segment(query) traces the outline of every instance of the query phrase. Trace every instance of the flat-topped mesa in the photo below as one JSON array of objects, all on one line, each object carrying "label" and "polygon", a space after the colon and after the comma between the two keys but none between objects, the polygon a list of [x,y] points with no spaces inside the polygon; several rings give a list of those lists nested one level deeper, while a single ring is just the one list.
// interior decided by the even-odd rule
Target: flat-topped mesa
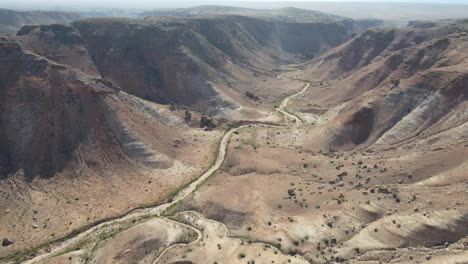
[{"label": "flat-topped mesa", "polygon": [[16,34],[18,36],[23,36],[28,34],[33,30],[40,27],[40,25],[24,25],[26,26],[22,26],[20,29]]},{"label": "flat-topped mesa", "polygon": [[188,17],[227,16],[231,15],[242,16],[246,16],[265,19],[270,21],[296,23],[310,24],[315,23],[341,23],[356,29],[363,29],[382,24],[382,21],[375,19],[369,19],[355,20],[345,17],[334,15],[312,10],[292,7],[287,7],[276,9],[254,9],[238,7],[220,6],[200,6],[188,8],[183,8],[164,10],[159,10],[147,11],[140,14],[140,17],[158,16],[181,17]]},{"label": "flat-topped mesa", "polygon": [[[45,11],[18,11],[0,8],[0,33],[5,33],[14,34],[19,30],[25,25],[37,25],[60,24],[68,24],[73,21],[80,18],[82,16],[77,13],[67,12]],[[25,28],[26,31],[28,28]]]},{"label": "flat-topped mesa", "polygon": [[438,24],[436,22],[432,21],[409,21],[407,26],[412,28],[416,28],[425,29],[436,27]]},{"label": "flat-topped mesa", "polygon": [[30,34],[34,31],[41,31],[42,34],[50,34],[54,41],[56,41],[62,44],[71,46],[76,45],[83,45],[84,41],[76,30],[69,26],[60,24],[52,24],[50,25],[30,25],[24,26],[17,32],[16,36],[24,36]]},{"label": "flat-topped mesa", "polygon": [[100,74],[88,54],[85,42],[78,32],[73,28],[69,26],[57,24],[50,25],[43,25],[37,26],[33,25],[29,26],[25,26],[17,33],[16,38],[20,40],[23,46],[28,50],[61,64],[68,65],[74,68],[78,69],[91,75],[100,76]]}]

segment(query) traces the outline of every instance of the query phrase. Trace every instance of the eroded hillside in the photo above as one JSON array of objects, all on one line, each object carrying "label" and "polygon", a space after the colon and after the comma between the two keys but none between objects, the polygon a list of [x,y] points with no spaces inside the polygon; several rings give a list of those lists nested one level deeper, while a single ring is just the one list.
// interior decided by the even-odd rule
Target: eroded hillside
[{"label": "eroded hillside", "polygon": [[1,78],[0,141],[1,192],[2,200],[1,236],[15,242],[11,246],[2,248],[2,255],[17,249],[24,249],[26,245],[36,245],[59,238],[81,227],[92,224],[104,218],[119,215],[136,207],[159,202],[181,186],[190,181],[210,165],[221,133],[216,131],[207,132],[190,127],[182,117],[165,106],[145,101],[126,93],[102,78],[90,75],[68,66],[54,62],[23,49],[19,43],[12,40],[2,40],[0,74]]},{"label": "eroded hillside", "polygon": [[[310,88],[290,102],[289,110],[302,119],[305,125],[285,128],[246,129],[233,137],[223,168],[197,192],[193,194],[168,214],[178,219],[182,216],[188,218],[187,211],[195,211],[212,221],[223,223],[227,229],[227,237],[242,239],[233,254],[232,245],[226,245],[224,236],[217,241],[174,247],[162,256],[162,262],[172,263],[186,259],[196,263],[203,260],[222,261],[226,255],[230,263],[280,261],[282,254],[289,254],[288,263],[464,263],[468,261],[468,236],[467,179],[466,174],[468,150],[467,73],[468,42],[465,21],[434,23],[433,27],[397,29],[378,28],[369,30],[308,63],[303,71],[292,72],[285,76],[311,82]],[[254,248],[259,243],[265,244],[259,255]],[[201,220],[189,220],[191,226],[197,227]],[[209,245],[219,243],[217,248]]]},{"label": "eroded hillside", "polygon": [[[305,58],[309,58],[344,42],[354,31],[352,27],[341,22],[314,22],[308,23],[286,22],[276,22],[266,19],[241,16],[223,16],[208,18],[170,18],[148,17],[143,20],[119,19],[92,19],[76,21],[72,24],[80,33],[86,42],[90,54],[97,68],[106,79],[113,81],[126,91],[134,95],[160,103],[174,103],[190,107],[203,112],[241,120],[248,115],[258,118],[265,117],[265,112],[271,109],[272,104],[284,95],[269,87],[282,84],[281,80],[275,79],[280,65],[300,62]],[[247,86],[255,86],[257,90],[252,90]],[[246,96],[246,91],[254,96]],[[259,98],[252,102],[251,98]],[[352,20],[347,21],[352,25]]]},{"label": "eroded hillside", "polygon": [[[239,122],[254,122],[281,123],[283,118],[274,108],[278,101],[301,88],[302,84],[278,78],[282,62],[299,62],[311,54],[315,54],[345,41],[352,32],[340,25],[318,23],[309,26],[282,25],[283,31],[292,28],[291,35],[312,30],[313,37],[303,36],[294,43],[278,42],[277,28],[269,20],[247,17],[227,17],[187,19],[148,18],[144,20],[118,19],[88,19],[74,22],[73,26],[59,25],[24,26],[16,35],[1,36],[0,97],[0,170],[2,203],[0,209],[5,215],[0,219],[1,235],[5,242],[1,249],[1,256],[9,255],[9,260],[29,258],[37,254],[35,247],[69,236],[98,223],[126,213],[136,208],[166,201],[180,188],[196,178],[213,163],[223,131]],[[324,28],[333,30],[327,33]]]},{"label": "eroded hillside", "polygon": [[[198,11],[180,9],[172,18],[148,17],[142,20],[109,18],[78,20],[70,26],[25,26],[17,35],[0,37],[0,178],[1,212],[2,262],[28,260],[32,263],[252,263],[464,263],[468,261],[467,147],[468,39],[466,21],[416,22],[405,28],[372,28],[352,37],[356,31],[337,16],[321,20],[321,14],[289,9],[270,15],[261,10],[249,17],[235,15],[237,9]],[[298,14],[298,19],[278,19],[282,14]],[[299,14],[312,16],[311,21],[304,21]]]},{"label": "eroded hillside", "polygon": [[377,28],[368,31],[312,61],[298,78],[317,81],[320,87],[310,91],[295,106],[299,111],[311,113],[327,110],[331,120],[319,127],[321,132],[328,131],[325,140],[330,148],[373,144],[377,146],[414,143],[426,145],[422,142],[457,142],[466,138],[467,132],[464,125],[468,118],[466,101],[468,93],[467,81],[468,45],[467,25],[463,20],[454,22],[435,23],[433,27],[397,29]]}]

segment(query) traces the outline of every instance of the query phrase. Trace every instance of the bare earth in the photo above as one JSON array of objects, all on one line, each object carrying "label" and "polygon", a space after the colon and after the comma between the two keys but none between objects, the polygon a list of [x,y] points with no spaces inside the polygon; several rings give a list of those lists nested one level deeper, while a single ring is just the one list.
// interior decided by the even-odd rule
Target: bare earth
[{"label": "bare earth", "polygon": [[[372,263],[383,260],[401,263],[465,263],[467,245],[468,211],[465,175],[467,150],[465,145],[419,150],[394,148],[376,151],[357,150],[346,152],[327,152],[320,150],[311,138],[320,128],[320,122],[302,124],[301,120],[286,111],[288,101],[315,87],[307,84],[304,89],[284,100],[278,110],[291,120],[288,126],[246,126],[231,130],[223,138],[216,163],[198,180],[180,192],[171,203],[136,213],[132,216],[108,223],[53,248],[52,252],[33,259],[30,263],[59,254],[51,261],[67,263],[66,259],[78,262],[92,259],[98,263],[128,263],[128,257],[138,258],[138,263],[177,263],[184,260],[190,263],[243,263],[247,262],[302,263],[349,260],[353,263]],[[171,231],[172,237],[158,236],[158,243],[146,244],[152,231],[138,237],[138,232],[155,221],[154,227],[163,230],[178,229]],[[146,220],[128,229],[124,221],[149,217],[155,220]],[[98,235],[118,229],[126,230],[103,238]],[[162,213],[170,217],[154,218]],[[146,250],[136,246],[143,243]],[[186,234],[177,239],[176,234]],[[125,258],[119,257],[125,251]],[[77,241],[93,241],[83,243]]]},{"label": "bare earth", "polygon": [[[79,65],[65,66],[23,49],[32,42],[37,43],[35,53],[46,53],[48,31],[38,28],[19,40],[1,39],[1,50],[16,53],[14,63],[0,66],[0,72],[23,71],[0,97],[7,104],[0,113],[6,127],[2,144],[9,147],[2,160],[8,161],[8,177],[0,178],[1,237],[11,238],[12,243],[1,247],[1,263],[162,263],[181,264],[204,263],[434,263],[455,264],[468,262],[468,37],[466,21],[422,23],[405,28],[372,28],[303,64],[276,66],[277,46],[265,48],[242,27],[235,36],[256,48],[255,52],[237,45],[228,46],[248,58],[259,57],[247,66],[222,52],[217,31],[205,30],[205,40],[191,27],[207,21],[196,18],[182,21],[152,18],[134,22],[121,19],[84,20],[75,24],[88,41],[96,41],[94,56],[84,53],[81,45],[62,46],[60,58]],[[114,62],[125,61],[135,49],[126,49],[134,40],[129,33],[143,34],[151,31],[153,40],[169,32],[199,40],[205,47],[154,47],[135,57],[176,55],[185,59],[164,66],[199,72],[193,76],[170,70],[162,77],[165,84],[177,83],[150,90],[145,82],[153,83],[152,72],[134,66],[148,61],[133,61],[124,67],[135,70],[123,78]],[[109,43],[97,41],[94,24],[104,26],[98,33],[102,39],[116,36],[115,31],[129,30],[125,38],[110,41],[121,42],[120,51],[98,60],[95,55]],[[26,150],[55,161],[50,163],[29,160],[17,162],[9,157]],[[96,74],[107,70],[113,81],[128,89],[123,91]],[[180,101],[180,105],[155,103],[162,95]],[[234,17],[227,20],[231,26],[251,21]],[[78,35],[75,29],[59,27],[60,34]],[[282,53],[285,61],[302,61],[289,53]],[[200,89],[197,99],[190,95],[191,85]],[[24,123],[40,129],[36,137],[30,137],[32,129]],[[37,90],[55,95],[35,97]],[[19,123],[8,118],[12,113],[19,117]],[[77,53],[84,56],[79,62],[72,59]],[[23,144],[22,138],[31,139],[32,143]],[[224,30],[224,20],[216,20]],[[37,177],[41,173],[54,177]],[[82,110],[81,102],[89,106]]]}]

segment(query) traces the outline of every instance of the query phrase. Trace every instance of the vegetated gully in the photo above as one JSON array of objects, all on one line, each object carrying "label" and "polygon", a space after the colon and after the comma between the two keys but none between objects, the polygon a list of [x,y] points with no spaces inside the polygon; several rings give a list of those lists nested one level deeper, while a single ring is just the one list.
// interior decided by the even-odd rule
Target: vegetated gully
[{"label": "vegetated gully", "polygon": [[[302,90],[283,99],[281,103],[275,110],[285,116],[285,123],[281,125],[266,124],[261,122],[252,124],[238,126],[227,131],[220,142],[216,159],[213,165],[197,179],[179,191],[171,201],[157,206],[133,210],[121,217],[106,221],[92,227],[74,236],[59,243],[48,250],[24,263],[35,263],[60,254],[67,251],[86,239],[91,237],[93,233],[113,225],[122,224],[126,222],[151,217],[163,217],[164,212],[177,204],[187,197],[192,193],[220,168],[225,159],[229,142],[232,134],[247,127],[273,127],[296,126],[302,125],[302,120],[297,116],[287,111],[286,108],[290,100],[302,94],[307,91],[311,84],[305,81],[305,85]],[[284,79],[289,79],[280,74],[277,78]],[[168,250],[164,250],[157,258],[158,259]]]}]

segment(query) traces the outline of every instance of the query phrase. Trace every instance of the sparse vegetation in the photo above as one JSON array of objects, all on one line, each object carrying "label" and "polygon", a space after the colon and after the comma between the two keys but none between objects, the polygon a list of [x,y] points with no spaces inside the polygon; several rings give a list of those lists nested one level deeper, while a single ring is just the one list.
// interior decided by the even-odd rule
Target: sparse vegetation
[{"label": "sparse vegetation", "polygon": [[[419,24],[422,28],[373,28],[345,42],[355,28],[354,21],[348,19],[337,28],[334,22],[327,22],[328,37],[307,37],[299,32],[311,25],[288,21],[289,33],[281,27],[288,42],[271,29],[268,19],[248,19],[242,16],[207,18],[197,15],[196,19],[157,19],[149,17],[142,21],[105,19],[78,21],[74,27],[61,26],[57,29],[73,32],[78,46],[49,50],[46,44],[29,51],[40,38],[41,28],[27,26],[20,35],[0,37],[0,49],[7,53],[3,75],[17,76],[8,81],[0,109],[5,147],[0,152],[4,184],[0,194],[5,202],[3,216],[14,225],[6,226],[5,251],[23,247],[31,239],[31,248],[0,258],[0,262],[20,262],[51,251],[51,258],[80,249],[88,262],[100,254],[104,244],[115,240],[116,235],[140,224],[146,219],[158,217],[173,219],[167,227],[183,230],[180,241],[147,240],[142,247],[133,240],[127,256],[155,254],[167,248],[167,262],[172,264],[174,256],[195,262],[210,249],[219,257],[232,251],[244,263],[285,262],[285,256],[298,254],[312,261],[335,263],[380,259],[391,253],[401,261],[431,259],[433,249],[442,257],[463,247],[463,232],[459,232],[459,212],[465,209],[463,187],[464,137],[460,135],[465,97],[460,91],[466,81],[466,46],[459,45],[466,22],[455,21]],[[306,54],[294,41],[298,37],[307,42],[323,41],[318,45],[299,45],[313,49]],[[96,229],[58,251],[58,247],[89,228]],[[306,59],[303,65],[276,67],[273,63]],[[298,88],[305,79],[311,79],[312,89],[297,94]],[[330,43],[345,43],[309,62],[317,52],[332,48]],[[54,36],[62,41],[66,35],[52,32],[47,40],[54,48]],[[220,136],[225,130],[233,132],[220,148]],[[33,194],[34,204],[22,204],[24,194]],[[378,245],[361,242],[367,236],[378,237]],[[275,101],[285,94],[292,95],[289,99],[276,101],[277,112],[270,109]],[[441,233],[452,240],[445,243],[432,235]],[[233,128],[251,122],[241,133]],[[284,17],[278,17],[273,28],[282,25]],[[88,225],[66,235],[72,228]],[[212,170],[197,179],[211,165]],[[112,45],[104,48],[103,38]],[[394,250],[396,236],[400,246]],[[294,10],[300,19],[303,11]],[[158,250],[149,249],[160,242]],[[282,54],[273,54],[279,46]],[[148,209],[163,203],[165,207]],[[343,251],[350,260],[339,256]],[[96,56],[107,49],[106,56]],[[264,253],[252,250],[263,247]],[[337,33],[344,35],[331,41]],[[46,243],[36,248],[37,241]]]}]

